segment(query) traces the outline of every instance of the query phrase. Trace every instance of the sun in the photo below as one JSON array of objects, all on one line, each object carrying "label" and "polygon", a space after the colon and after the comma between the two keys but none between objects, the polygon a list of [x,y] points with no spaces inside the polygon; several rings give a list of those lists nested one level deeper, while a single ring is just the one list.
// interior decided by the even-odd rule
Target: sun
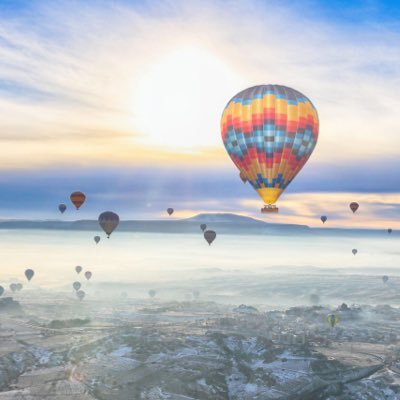
[{"label": "sun", "polygon": [[220,58],[206,49],[194,46],[180,46],[154,60],[146,69],[142,76],[137,79],[133,89],[132,113],[134,126],[139,135],[140,141],[167,149],[176,149],[190,151],[195,151],[200,148],[220,146],[219,121],[222,110],[231,95],[240,84],[238,75]]}]

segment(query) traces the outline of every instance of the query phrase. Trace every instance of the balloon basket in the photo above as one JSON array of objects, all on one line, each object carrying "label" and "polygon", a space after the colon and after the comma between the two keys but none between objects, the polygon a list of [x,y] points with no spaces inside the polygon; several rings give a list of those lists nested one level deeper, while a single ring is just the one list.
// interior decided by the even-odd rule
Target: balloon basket
[{"label": "balloon basket", "polygon": [[261,209],[261,213],[277,213],[279,212],[279,208],[274,205],[266,205]]}]

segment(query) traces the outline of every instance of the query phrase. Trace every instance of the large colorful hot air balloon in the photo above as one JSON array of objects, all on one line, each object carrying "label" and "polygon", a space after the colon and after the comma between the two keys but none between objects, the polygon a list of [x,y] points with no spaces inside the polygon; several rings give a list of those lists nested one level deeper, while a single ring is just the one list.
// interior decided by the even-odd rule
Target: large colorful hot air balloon
[{"label": "large colorful hot air balloon", "polygon": [[245,90],[234,96],[228,103],[223,112],[221,120],[221,130],[223,142],[230,157],[241,173],[258,193],[266,205],[261,212],[275,212],[279,210],[274,205],[282,193],[302,168],[315,148],[318,139],[319,123],[317,111],[309,99],[296,90],[281,85],[259,85]]},{"label": "large colorful hot air balloon", "polygon": [[34,275],[34,270],[30,269],[26,269],[25,271],[25,275],[28,281],[30,281]]},{"label": "large colorful hot air balloon", "polygon": [[351,202],[349,206],[352,212],[354,213],[358,210],[359,206],[360,205],[356,202]]},{"label": "large colorful hot air balloon", "polygon": [[339,322],[339,318],[337,314],[328,314],[327,318],[329,326],[332,328],[334,328]]},{"label": "large colorful hot air balloon", "polygon": [[105,232],[106,233],[108,238],[109,238],[111,234],[119,224],[119,216],[115,213],[110,211],[106,211],[102,213],[101,213],[99,217],[98,216],[98,221],[101,227]]},{"label": "large colorful hot air balloon", "polygon": [[86,197],[85,194],[79,191],[78,191],[71,193],[70,198],[71,202],[73,203],[77,210],[80,208],[85,201]]},{"label": "large colorful hot air balloon", "polygon": [[64,213],[67,208],[68,207],[64,204],[59,204],[58,208],[61,213]]},{"label": "large colorful hot air balloon", "polygon": [[207,241],[209,245],[215,240],[216,236],[216,232],[211,230],[208,230],[204,232],[204,237],[206,241]]}]

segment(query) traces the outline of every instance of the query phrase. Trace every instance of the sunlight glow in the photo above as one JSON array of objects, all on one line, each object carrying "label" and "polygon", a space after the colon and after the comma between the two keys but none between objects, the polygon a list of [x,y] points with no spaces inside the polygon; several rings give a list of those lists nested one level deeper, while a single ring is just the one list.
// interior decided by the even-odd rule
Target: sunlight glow
[{"label": "sunlight glow", "polygon": [[189,45],[179,47],[155,61],[135,83],[132,112],[134,125],[144,143],[162,147],[192,151],[200,147],[216,146],[220,145],[219,123],[221,113],[230,96],[241,86],[240,80],[233,70],[215,55],[205,49]]}]

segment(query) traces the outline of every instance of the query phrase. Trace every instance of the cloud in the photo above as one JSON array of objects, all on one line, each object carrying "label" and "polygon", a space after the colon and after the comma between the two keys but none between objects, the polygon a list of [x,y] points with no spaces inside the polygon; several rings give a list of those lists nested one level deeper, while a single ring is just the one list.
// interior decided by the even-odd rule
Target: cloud
[{"label": "cloud", "polygon": [[[371,9],[364,10],[369,19],[361,24],[343,24],[315,13],[315,3],[311,2],[300,8],[288,2],[277,3],[252,1],[211,2],[155,1],[143,4],[123,2],[61,2],[36,2],[28,8],[0,16],[0,139],[7,141],[0,151],[0,167],[53,166],[69,162],[75,153],[89,166],[100,162],[138,164],[149,162],[154,163],[181,158],[189,164],[193,158],[218,165],[224,157],[219,135],[219,116],[227,100],[240,89],[258,83],[282,83],[297,88],[311,98],[319,111],[321,122],[321,136],[312,161],[318,166],[332,159],[339,163],[350,164],[355,160],[379,160],[383,157],[395,158],[399,156],[399,141],[397,133],[399,101],[396,90],[400,76],[400,54],[397,48],[399,33],[396,26],[371,22]],[[197,143],[192,152],[164,148],[148,138],[140,127],[136,95],[149,73],[162,66],[171,54],[180,54],[185,64],[199,54],[199,61],[191,65],[188,79],[198,80],[199,84],[193,84],[192,109],[169,121],[161,109],[164,103],[157,103],[157,88],[146,82],[155,99],[154,120],[162,114],[167,135],[174,134],[176,140]],[[187,86],[186,77],[169,75],[169,86],[178,92]],[[181,106],[190,100],[184,99]]]}]

